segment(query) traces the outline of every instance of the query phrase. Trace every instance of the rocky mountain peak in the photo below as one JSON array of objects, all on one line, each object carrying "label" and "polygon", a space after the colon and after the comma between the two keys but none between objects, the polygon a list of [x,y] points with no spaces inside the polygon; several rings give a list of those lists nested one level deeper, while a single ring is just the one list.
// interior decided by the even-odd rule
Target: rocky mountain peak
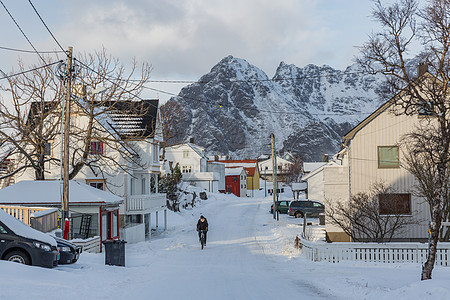
[{"label": "rocky mountain peak", "polygon": [[275,133],[278,150],[296,152],[306,160],[321,160],[321,153],[333,154],[337,152],[342,136],[381,104],[375,92],[377,86],[380,82],[380,78],[362,74],[356,66],[350,66],[344,71],[334,69],[326,65],[320,67],[312,64],[300,68],[292,64],[280,63],[272,80],[260,69],[244,60],[230,55],[224,58],[212,68],[210,72],[202,76],[199,82],[184,87],[178,96],[170,100],[178,103],[183,110],[182,122],[178,123],[179,129],[185,136],[193,136],[197,144],[205,148],[209,154],[231,154],[233,158],[255,158],[261,154],[270,152],[268,146],[270,134]]}]

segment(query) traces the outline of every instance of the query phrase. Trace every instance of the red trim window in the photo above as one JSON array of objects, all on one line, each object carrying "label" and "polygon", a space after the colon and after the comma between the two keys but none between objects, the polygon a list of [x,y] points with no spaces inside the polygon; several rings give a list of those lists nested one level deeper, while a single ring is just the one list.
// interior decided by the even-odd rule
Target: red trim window
[{"label": "red trim window", "polygon": [[90,154],[93,155],[103,155],[103,151],[104,147],[103,146],[103,142],[97,141],[92,141],[90,144]]}]

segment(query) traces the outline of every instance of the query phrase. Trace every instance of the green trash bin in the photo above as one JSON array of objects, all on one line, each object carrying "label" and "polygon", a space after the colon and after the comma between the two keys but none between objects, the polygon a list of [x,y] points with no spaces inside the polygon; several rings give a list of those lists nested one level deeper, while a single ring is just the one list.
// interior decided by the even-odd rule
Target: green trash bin
[{"label": "green trash bin", "polygon": [[125,245],[126,241],[122,240],[106,240],[102,242],[105,247],[105,264],[108,265],[121,266],[125,266]]}]

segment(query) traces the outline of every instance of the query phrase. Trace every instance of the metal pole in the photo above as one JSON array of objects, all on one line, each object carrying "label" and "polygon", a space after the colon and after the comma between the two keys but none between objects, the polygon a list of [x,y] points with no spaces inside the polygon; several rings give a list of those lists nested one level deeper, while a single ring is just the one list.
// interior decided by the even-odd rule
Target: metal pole
[{"label": "metal pole", "polygon": [[63,152],[63,219],[63,223],[66,217],[67,219],[69,215],[69,137],[70,115],[70,106],[71,90],[72,56],[72,47],[69,46],[67,56],[67,67],[65,79],[66,81],[66,90],[64,108],[64,117]]},{"label": "metal pole", "polygon": [[274,135],[275,134],[271,133],[272,157],[273,171],[273,208],[274,206],[273,214],[273,218],[276,219],[276,213],[278,209],[276,201],[276,197],[277,189],[276,191],[277,185],[277,178],[276,165],[277,167],[276,161],[276,157],[275,140]]},{"label": "metal pole", "polygon": [[265,197],[267,197],[267,193],[266,182],[267,181],[266,178],[266,168],[264,171],[264,183]]}]

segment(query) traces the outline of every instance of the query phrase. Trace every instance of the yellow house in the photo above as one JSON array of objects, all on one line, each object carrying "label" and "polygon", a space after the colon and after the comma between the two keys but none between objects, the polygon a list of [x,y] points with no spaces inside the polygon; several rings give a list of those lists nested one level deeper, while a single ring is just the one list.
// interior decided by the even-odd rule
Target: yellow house
[{"label": "yellow house", "polygon": [[[412,174],[402,167],[402,162],[406,151],[401,139],[422,123],[427,124],[432,117],[420,112],[411,115],[393,114],[394,103],[402,99],[404,93],[399,93],[380,107],[364,120],[343,136],[343,148],[330,162],[303,178],[308,184],[308,196],[314,196],[315,200],[324,201],[338,201],[342,200],[349,201],[350,197],[359,193],[368,193],[373,185],[377,183],[382,183],[393,189],[398,205],[396,205],[397,213],[417,222],[408,226],[394,237],[394,240],[409,241],[425,241],[428,237],[428,223],[430,219],[430,210],[426,201],[415,193],[416,180]],[[349,241],[349,237],[339,228],[326,222],[326,229],[329,240],[336,242],[341,241]],[[380,214],[384,214],[381,206],[383,199],[390,199],[388,196],[380,200]]]}]

